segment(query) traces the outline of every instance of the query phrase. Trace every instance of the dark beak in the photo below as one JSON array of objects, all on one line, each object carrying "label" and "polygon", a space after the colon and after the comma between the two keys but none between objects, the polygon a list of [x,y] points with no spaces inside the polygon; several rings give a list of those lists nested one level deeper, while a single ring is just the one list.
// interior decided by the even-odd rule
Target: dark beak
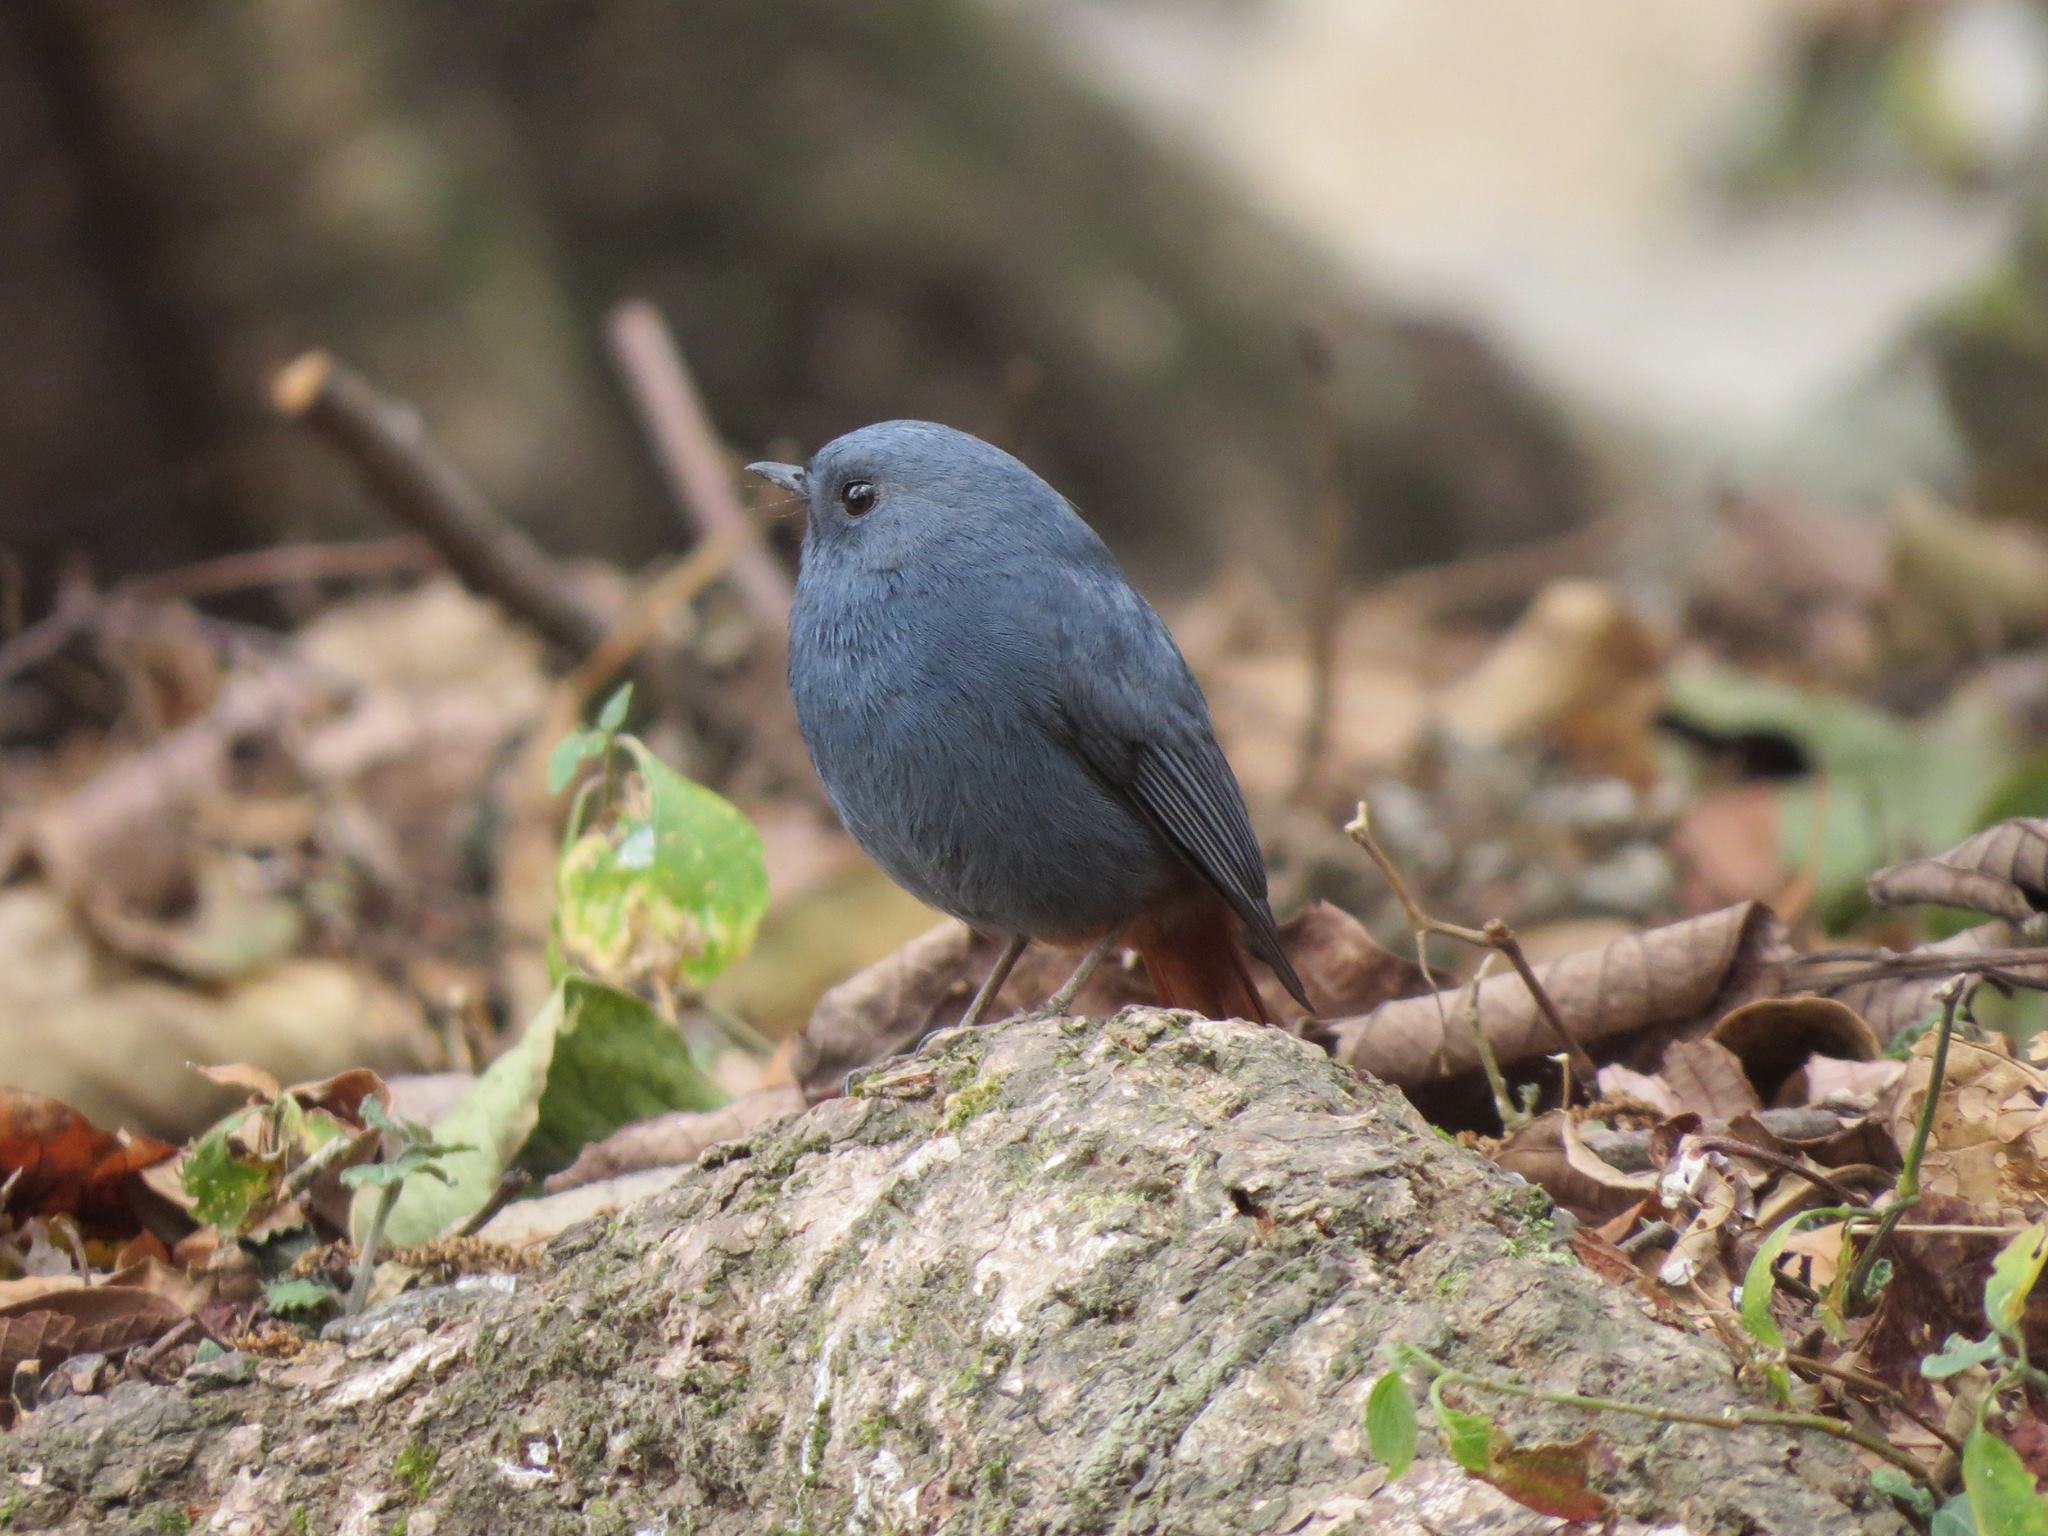
[{"label": "dark beak", "polygon": [[804,466],[771,462],[757,462],[746,465],[746,472],[764,479],[799,497],[808,497],[807,478]]}]

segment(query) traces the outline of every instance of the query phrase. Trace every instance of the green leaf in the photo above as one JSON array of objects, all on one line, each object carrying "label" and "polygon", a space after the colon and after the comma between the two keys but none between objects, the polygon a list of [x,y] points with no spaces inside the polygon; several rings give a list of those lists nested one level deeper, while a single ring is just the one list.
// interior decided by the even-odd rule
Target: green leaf
[{"label": "green leaf", "polygon": [[1876,1490],[1905,1504],[1917,1515],[1924,1519],[1930,1517],[1935,1509],[1932,1493],[1894,1466],[1885,1465],[1872,1470],[1870,1477],[1871,1483]]},{"label": "green leaf", "polygon": [[1929,1536],[1978,1536],[1977,1528],[1969,1506],[1967,1494],[1956,1494],[1935,1511],[1929,1526]]},{"label": "green leaf", "polygon": [[580,728],[563,737],[549,756],[547,772],[548,791],[552,795],[560,794],[570,784],[582,762],[604,750],[604,737],[597,732]]},{"label": "green leaf", "polygon": [[565,964],[617,984],[665,988],[681,980],[701,988],[748,949],[769,901],[761,838],[746,817],[720,796],[677,775],[631,735],[618,742],[634,758],[638,781],[606,826],[584,833],[566,850],[557,873],[556,939]]},{"label": "green leaf", "polygon": [[1803,1225],[1826,1218],[1829,1213],[1822,1211],[1800,1213],[1774,1227],[1759,1247],[1744,1275],[1739,1316],[1744,1329],[1756,1343],[1767,1350],[1783,1350],[1786,1346],[1784,1338],[1771,1313],[1770,1306],[1775,1292],[1775,1264],[1789,1241]]},{"label": "green leaf", "polygon": [[211,1225],[230,1237],[239,1232],[253,1210],[268,1196],[274,1181],[273,1171],[263,1165],[235,1154],[228,1144],[228,1131],[240,1116],[212,1128],[189,1153],[180,1171],[181,1186],[194,1201],[193,1217],[202,1224]]},{"label": "green leaf", "polygon": [[341,1298],[339,1292],[323,1282],[309,1278],[291,1278],[272,1282],[265,1291],[265,1305],[273,1314],[283,1316],[316,1313],[326,1307],[339,1304]]},{"label": "green leaf", "polygon": [[418,1174],[434,1177],[445,1184],[451,1182],[451,1177],[439,1160],[451,1154],[473,1150],[469,1145],[421,1144],[404,1149],[398,1156],[373,1164],[355,1166],[341,1171],[340,1181],[349,1188],[385,1188]]},{"label": "green leaf", "polygon": [[1496,1431],[1491,1421],[1480,1415],[1452,1408],[1444,1400],[1441,1393],[1442,1377],[1438,1377],[1431,1385],[1429,1399],[1445,1452],[1465,1470],[1477,1474],[1486,1472],[1492,1463]]},{"label": "green leaf", "polygon": [[[433,1142],[417,1149],[433,1159],[413,1168],[434,1178],[408,1178],[388,1219],[385,1240],[394,1247],[427,1242],[462,1224],[491,1198],[503,1173],[515,1160],[542,1173],[565,1166],[582,1147],[627,1123],[669,1111],[715,1109],[726,1097],[695,1065],[679,1033],[637,998],[584,977],[571,977],[559,986],[516,1044],[499,1056],[432,1130]],[[360,1242],[377,1191],[359,1189],[351,1214],[352,1232]]]},{"label": "green leaf", "polygon": [[1365,1408],[1365,1424],[1370,1454],[1386,1467],[1390,1480],[1399,1479],[1413,1462],[1417,1447],[1417,1413],[1407,1383],[1399,1371],[1390,1370],[1378,1378],[1370,1389]]},{"label": "green leaf", "polygon": [[1977,1340],[1968,1340],[1952,1333],[1940,1351],[1923,1358],[1920,1369],[1923,1376],[1930,1381],[1943,1380],[1973,1366],[1990,1362],[2001,1354],[2001,1346],[1996,1334]]},{"label": "green leaf", "polygon": [[597,730],[606,735],[612,735],[618,732],[625,722],[632,698],[633,684],[629,680],[613,692],[601,707],[597,721]]},{"label": "green leaf", "polygon": [[2048,1223],[2036,1223],[2011,1240],[1995,1259],[1984,1293],[1985,1313],[1993,1328],[2008,1339],[2018,1339],[2028,1297],[2048,1258]]},{"label": "green leaf", "polygon": [[1962,1457],[1962,1475],[1969,1506],[1980,1536],[2048,1536],[2048,1502],[2037,1493],[2034,1479],[2015,1450],[1979,1424],[1965,1440]]}]

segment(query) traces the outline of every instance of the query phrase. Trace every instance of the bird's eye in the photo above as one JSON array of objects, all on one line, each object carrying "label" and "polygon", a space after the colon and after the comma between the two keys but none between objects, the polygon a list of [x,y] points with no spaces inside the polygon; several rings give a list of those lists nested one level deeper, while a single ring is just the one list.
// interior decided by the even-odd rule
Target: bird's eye
[{"label": "bird's eye", "polygon": [[857,517],[863,515],[873,507],[876,499],[876,491],[872,482],[865,480],[854,480],[847,483],[840,492],[840,500],[846,512],[851,516]]}]

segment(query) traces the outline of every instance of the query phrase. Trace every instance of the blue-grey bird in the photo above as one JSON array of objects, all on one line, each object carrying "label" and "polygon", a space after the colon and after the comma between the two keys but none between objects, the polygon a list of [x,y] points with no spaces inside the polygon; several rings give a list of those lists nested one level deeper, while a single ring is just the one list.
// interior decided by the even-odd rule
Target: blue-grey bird
[{"label": "blue-grey bird", "polygon": [[790,630],[789,679],[802,735],[831,803],[850,833],[892,878],[923,901],[1007,943],[966,1014],[976,1022],[1028,942],[1094,947],[1047,1007],[1064,1011],[1092,968],[1119,940],[1139,951],[1161,1003],[1219,1016],[1266,1017],[1244,961],[1246,943],[1305,1009],[1312,1006],[1276,935],[1264,863],[1236,780],[1216,740],[1205,698],[1163,621],[1129,583],[1107,548],[1061,495],[1013,456],[965,432],[928,422],[888,421],[832,440],[804,466],[758,462],[748,468],[809,504]]}]

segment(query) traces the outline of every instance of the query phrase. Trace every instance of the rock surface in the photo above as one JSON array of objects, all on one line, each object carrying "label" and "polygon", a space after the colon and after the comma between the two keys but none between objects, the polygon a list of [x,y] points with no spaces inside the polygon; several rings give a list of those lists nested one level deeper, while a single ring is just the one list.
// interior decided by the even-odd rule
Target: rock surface
[{"label": "rock surface", "polygon": [[[183,1510],[196,1530],[248,1532],[898,1532],[1550,1532],[1558,1527],[1458,1471],[1424,1434],[1425,1457],[1392,1485],[1365,1453],[1361,1405],[1389,1344],[1406,1340],[1458,1365],[1545,1386],[1711,1412],[1746,1400],[1719,1345],[1654,1321],[1632,1289],[1606,1285],[1575,1262],[1543,1197],[1433,1134],[1399,1096],[1278,1031],[1130,1009],[1109,1021],[1043,1020],[948,1033],[844,1098],[707,1153],[702,1168],[651,1202],[563,1235],[538,1275],[406,1298],[364,1320],[348,1339],[285,1366],[226,1356],[170,1387],[131,1386],[37,1411],[0,1446],[10,1531],[162,1529]],[[1593,1427],[1604,1445],[1595,1476],[1623,1531],[1798,1533],[1905,1530],[1834,1441],[1775,1430],[1708,1431],[1530,1403],[1486,1404],[1518,1438],[1568,1440]]]}]

